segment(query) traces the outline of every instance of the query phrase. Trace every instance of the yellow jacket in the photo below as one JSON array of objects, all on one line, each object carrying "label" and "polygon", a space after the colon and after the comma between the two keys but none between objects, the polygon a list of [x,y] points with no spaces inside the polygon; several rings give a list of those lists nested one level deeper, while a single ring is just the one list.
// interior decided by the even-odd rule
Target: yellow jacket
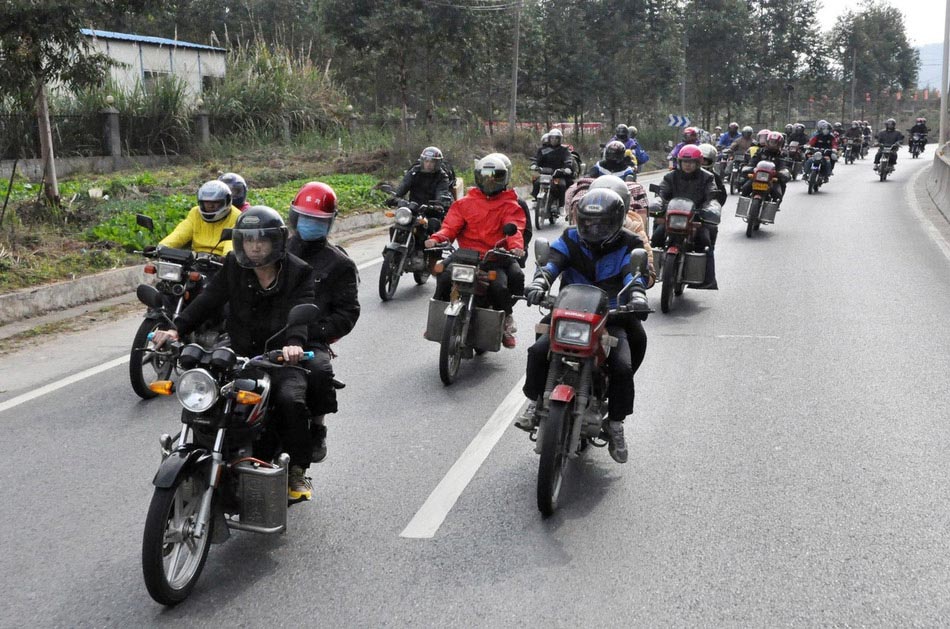
[{"label": "yellow jacket", "polygon": [[179,223],[173,232],[160,241],[160,245],[180,249],[185,248],[190,244],[191,251],[209,253],[223,256],[232,251],[232,244],[231,240],[220,242],[222,230],[233,228],[237,220],[241,215],[241,211],[232,206],[230,214],[223,219],[213,223],[207,222],[201,217],[198,206],[194,206],[189,212],[185,219]]}]

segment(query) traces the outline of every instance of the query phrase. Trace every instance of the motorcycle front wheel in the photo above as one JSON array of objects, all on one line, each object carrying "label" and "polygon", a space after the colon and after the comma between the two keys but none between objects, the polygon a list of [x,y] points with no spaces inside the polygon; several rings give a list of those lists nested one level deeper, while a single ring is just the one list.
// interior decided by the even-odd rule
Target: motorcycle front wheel
[{"label": "motorcycle front wheel", "polygon": [[140,325],[133,339],[129,365],[129,372],[131,385],[135,393],[143,399],[151,399],[159,395],[149,389],[149,384],[159,380],[166,380],[170,378],[175,362],[171,356],[167,356],[163,353],[157,353],[152,349],[154,345],[148,338],[149,334],[160,329],[168,329],[167,324],[154,319],[145,319]]},{"label": "motorcycle front wheel", "polygon": [[397,289],[401,273],[401,264],[402,256],[394,253],[388,253],[384,255],[380,271],[379,282],[379,295],[382,301],[388,301],[392,299]]},{"label": "motorcycle front wheel", "polygon": [[732,195],[736,194],[737,187],[737,183],[734,175],[730,177],[730,187],[729,194]]},{"label": "motorcycle front wheel", "polygon": [[558,499],[568,458],[567,450],[570,433],[572,410],[572,403],[555,401],[550,403],[550,408],[541,430],[540,445],[540,456],[537,485],[537,503],[539,511],[546,517],[552,515],[557,507]]},{"label": "motorcycle front wheel", "polygon": [[808,194],[812,194],[817,191],[817,181],[819,176],[817,171],[812,171],[809,176],[808,183]]},{"label": "motorcycle front wheel", "polygon": [[146,518],[142,547],[142,562],[145,585],[152,598],[159,603],[168,606],[174,606],[188,597],[197,582],[206,561],[210,545],[212,522],[200,538],[194,538],[193,531],[198,517],[203,494],[207,488],[206,467],[196,467],[181,475],[172,487],[155,489]]},{"label": "motorcycle front wheel", "polygon": [[462,335],[462,330],[464,326],[464,310],[458,315],[448,315],[444,323],[439,358],[439,374],[444,385],[449,386],[454,382],[457,376],[461,361],[463,340]]},{"label": "motorcycle front wheel", "polygon": [[534,217],[535,229],[540,230],[542,226],[542,211],[545,211],[549,194],[543,194],[535,201],[535,215]]},{"label": "motorcycle front wheel", "polygon": [[661,311],[664,313],[669,313],[673,306],[674,296],[674,292],[676,281],[676,272],[677,258],[668,261],[664,260],[664,264],[661,272],[662,276],[661,297]]},{"label": "motorcycle front wheel", "polygon": [[882,182],[886,181],[887,175],[888,175],[888,171],[886,167],[882,164],[879,170],[880,170],[880,181]]}]

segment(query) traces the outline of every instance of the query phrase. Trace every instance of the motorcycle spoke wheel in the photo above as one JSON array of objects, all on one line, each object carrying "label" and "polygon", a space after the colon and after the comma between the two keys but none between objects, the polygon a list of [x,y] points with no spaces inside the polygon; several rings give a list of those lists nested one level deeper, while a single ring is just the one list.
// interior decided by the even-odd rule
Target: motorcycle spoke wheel
[{"label": "motorcycle spoke wheel", "polygon": [[464,311],[458,315],[451,315],[447,316],[444,324],[439,357],[439,374],[444,385],[449,386],[456,380],[462,358],[462,330],[464,322],[462,317]]},{"label": "motorcycle spoke wheel", "polygon": [[384,256],[380,271],[378,292],[382,301],[388,301],[392,299],[397,289],[401,273],[399,261],[396,256],[388,254]]},{"label": "motorcycle spoke wheel", "polygon": [[207,481],[204,477],[205,468],[194,468],[181,476],[171,488],[155,488],[146,518],[142,549],[143,574],[147,590],[154,600],[164,605],[173,606],[185,599],[193,589],[205,564],[210,546],[212,521],[208,525],[201,538],[195,538],[193,532],[198,516],[203,495],[207,487]]},{"label": "motorcycle spoke wheel", "polygon": [[568,459],[567,449],[569,445],[573,404],[562,402],[551,402],[548,414],[543,421],[540,440],[540,456],[537,485],[537,506],[542,515],[547,517],[553,514],[557,507],[559,495],[562,486],[564,473]]},{"label": "motorcycle spoke wheel", "polygon": [[535,205],[534,219],[535,229],[540,230],[542,226],[542,214],[544,203],[547,197],[540,199],[536,200]]},{"label": "motorcycle spoke wheel", "polygon": [[676,259],[668,261],[664,258],[664,263],[661,273],[662,277],[661,288],[661,312],[668,313],[672,310],[674,299]]},{"label": "motorcycle spoke wheel", "polygon": [[151,399],[159,395],[149,389],[149,384],[159,380],[166,380],[170,378],[173,370],[175,361],[171,355],[165,352],[155,352],[153,343],[148,340],[148,334],[160,329],[167,329],[167,325],[156,320],[145,319],[140,325],[133,339],[129,365],[130,383],[135,393],[143,399]]}]

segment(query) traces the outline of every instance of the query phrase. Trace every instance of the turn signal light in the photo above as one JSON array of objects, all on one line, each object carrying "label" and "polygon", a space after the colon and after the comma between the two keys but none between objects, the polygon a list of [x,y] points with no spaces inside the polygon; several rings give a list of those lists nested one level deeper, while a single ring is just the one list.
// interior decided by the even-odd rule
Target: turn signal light
[{"label": "turn signal light", "polygon": [[173,382],[169,380],[158,380],[149,384],[148,387],[151,391],[161,395],[171,395],[173,392]]},{"label": "turn signal light", "polygon": [[497,271],[493,270],[489,271],[487,275],[489,281],[495,281],[497,278]]},{"label": "turn signal light", "polygon": [[198,282],[201,278],[201,274],[198,272],[193,271],[188,273],[188,279],[193,282]]},{"label": "turn signal light", "polygon": [[154,264],[147,264],[144,268],[144,273],[149,274],[156,274],[157,270]]},{"label": "turn signal light", "polygon": [[395,212],[392,210],[386,210],[384,214],[386,217],[390,218],[394,218],[395,216]]},{"label": "turn signal light", "polygon": [[256,405],[261,401],[262,397],[260,394],[254,392],[239,390],[235,397],[236,403],[244,405]]}]

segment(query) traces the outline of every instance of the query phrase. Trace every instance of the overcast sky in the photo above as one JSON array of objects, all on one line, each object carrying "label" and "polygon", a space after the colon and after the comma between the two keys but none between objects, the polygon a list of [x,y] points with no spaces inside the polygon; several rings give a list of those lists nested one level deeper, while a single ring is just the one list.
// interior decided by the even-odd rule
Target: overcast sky
[{"label": "overcast sky", "polygon": [[[901,10],[905,17],[905,25],[907,29],[909,42],[915,46],[944,42],[944,17],[947,1],[943,0],[888,0],[888,4]],[[861,4],[859,0],[823,0],[824,8],[818,13],[824,27],[834,23],[837,16],[848,10],[857,10]]]}]

